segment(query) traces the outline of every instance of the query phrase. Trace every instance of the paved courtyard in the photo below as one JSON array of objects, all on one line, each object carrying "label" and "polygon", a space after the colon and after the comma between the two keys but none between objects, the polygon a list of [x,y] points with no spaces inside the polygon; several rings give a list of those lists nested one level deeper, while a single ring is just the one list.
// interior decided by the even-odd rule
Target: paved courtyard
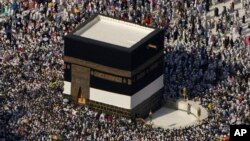
[{"label": "paved courtyard", "polygon": [[197,118],[193,115],[191,114],[187,114],[187,112],[179,110],[170,109],[170,108],[163,107],[154,113],[153,114],[152,120],[153,126],[157,127],[161,127],[167,129],[177,128],[195,124],[197,122]]},{"label": "paved courtyard", "polygon": [[[240,3],[236,3],[235,6],[235,8],[234,9],[239,11],[240,22],[242,26],[243,30],[242,34],[248,36],[250,35],[250,29],[248,28],[247,27],[247,26],[250,22],[250,14],[249,17],[246,17],[246,23],[243,24],[242,21],[242,16],[245,15],[245,11],[241,8],[241,4]],[[220,15],[222,11],[224,6],[228,8],[230,7],[230,3],[234,0],[227,0],[227,2],[223,3],[221,3],[214,5],[210,8],[210,12],[207,14],[210,18],[214,18],[214,9],[216,6],[219,10]],[[234,13],[235,12],[230,13],[233,15]],[[213,32],[215,32],[215,29],[213,29]],[[235,37],[238,35],[232,35]]]}]

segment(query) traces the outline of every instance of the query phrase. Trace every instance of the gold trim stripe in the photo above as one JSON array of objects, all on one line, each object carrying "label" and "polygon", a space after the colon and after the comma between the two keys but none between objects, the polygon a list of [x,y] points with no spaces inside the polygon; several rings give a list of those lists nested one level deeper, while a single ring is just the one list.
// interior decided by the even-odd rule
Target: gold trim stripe
[{"label": "gold trim stripe", "polygon": [[87,67],[91,68],[104,72],[112,74],[121,76],[126,77],[131,77],[131,73],[130,71],[126,71],[119,69],[110,67],[95,63],[88,61],[75,58],[74,57],[64,56],[64,61],[68,63],[71,63]]},{"label": "gold trim stripe", "polygon": [[92,69],[91,74],[92,76],[100,78],[111,81],[118,83],[121,83],[130,85],[132,84],[131,79],[129,79],[122,77],[112,75],[96,71],[93,71]]},{"label": "gold trim stripe", "polygon": [[100,72],[94,71],[93,75],[96,77],[97,77],[107,80],[119,83],[124,83],[122,81],[122,77],[112,76],[114,75],[105,74]]},{"label": "gold trim stripe", "polygon": [[88,61],[75,58],[74,57],[64,56],[64,61],[68,63],[71,63],[87,67],[100,71],[111,74],[120,76],[132,78],[130,77],[134,76],[142,71],[146,68],[150,66],[150,65],[161,57],[163,56],[163,52],[160,52],[157,54],[140,66],[132,71],[133,72],[110,67],[95,63]]}]

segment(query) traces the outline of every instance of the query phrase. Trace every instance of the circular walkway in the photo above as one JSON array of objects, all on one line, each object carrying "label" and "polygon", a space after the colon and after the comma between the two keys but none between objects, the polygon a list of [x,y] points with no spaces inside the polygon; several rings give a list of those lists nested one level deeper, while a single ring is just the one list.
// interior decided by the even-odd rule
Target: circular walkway
[{"label": "circular walkway", "polygon": [[[197,124],[199,124],[199,120],[203,120],[207,118],[208,117],[208,113],[206,109],[200,105],[200,103],[188,100],[187,101],[181,100],[174,101],[170,100],[166,100],[166,105],[161,108],[157,111],[152,114],[152,120],[151,122],[148,118],[146,121],[147,121],[147,124],[151,124],[155,127],[161,127],[167,129],[180,128],[189,126]],[[190,114],[187,113],[187,111],[189,108]],[[200,115],[198,120],[198,114]]]},{"label": "circular walkway", "polygon": [[153,126],[157,127],[161,127],[167,129],[178,128],[187,126],[195,124],[197,122],[197,118],[195,116],[184,111],[172,109],[164,107],[163,107],[157,111],[154,114],[153,112],[152,122]]}]

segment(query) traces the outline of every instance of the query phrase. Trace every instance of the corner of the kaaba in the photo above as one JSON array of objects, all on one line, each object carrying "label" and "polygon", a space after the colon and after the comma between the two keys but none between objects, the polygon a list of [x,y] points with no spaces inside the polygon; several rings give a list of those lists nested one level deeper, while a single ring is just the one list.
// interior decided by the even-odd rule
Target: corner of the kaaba
[{"label": "corner of the kaaba", "polygon": [[[90,18],[85,22],[78,27],[73,31],[64,37],[65,46],[64,47],[64,56],[72,57],[84,60],[89,60],[89,61],[123,70],[132,71],[143,63],[161,51],[163,54],[164,42],[164,31],[161,29],[156,29],[148,35],[135,44],[130,48],[125,48],[120,46],[91,39],[79,36],[80,35],[75,35],[75,32],[83,27],[92,20],[98,16],[98,13]],[[154,45],[157,48],[151,48],[147,46]]]},{"label": "corner of the kaaba", "polygon": [[70,33],[64,37],[64,56],[77,58],[82,60],[86,60],[107,66],[129,71],[131,69],[131,65],[130,54],[129,50],[123,47],[116,45],[84,37],[81,36],[76,34],[76,32],[85,26],[93,20],[100,14],[94,14],[96,15],[92,16],[86,21],[80,25],[74,30]]},{"label": "corner of the kaaba", "polygon": [[130,53],[126,48],[120,47],[112,44],[106,43],[92,39],[87,38],[78,36],[73,34],[72,34],[67,37],[65,37],[65,45],[64,56],[78,58],[76,59],[86,60],[107,66],[116,68],[124,70],[130,70],[131,66]]},{"label": "corner of the kaaba", "polygon": [[[156,54],[161,53],[163,57],[164,41],[164,30],[160,29],[155,29],[153,32],[148,35],[138,42],[132,47],[130,49],[132,60],[132,66],[131,70],[137,69],[136,68],[145,62],[145,60],[148,60],[155,56]],[[154,47],[151,47],[152,46]]]}]

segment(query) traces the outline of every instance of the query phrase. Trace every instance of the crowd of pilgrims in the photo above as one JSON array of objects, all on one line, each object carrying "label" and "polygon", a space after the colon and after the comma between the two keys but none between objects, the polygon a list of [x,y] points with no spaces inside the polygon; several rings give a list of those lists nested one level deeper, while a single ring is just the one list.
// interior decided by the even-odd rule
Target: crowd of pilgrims
[{"label": "crowd of pilgrims", "polygon": [[[249,76],[250,68],[250,47],[243,41],[244,35],[241,29],[248,24],[239,15],[239,11],[234,9],[237,2],[226,7],[213,18],[206,15],[216,1],[202,0],[159,0],[151,1],[143,0],[134,5],[133,1],[127,0],[47,0],[19,1],[15,0],[9,1],[0,0],[0,10],[1,14],[0,27],[0,105],[0,138],[10,141],[23,140],[37,140],[46,141],[51,139],[53,134],[61,136],[62,140],[93,140],[100,141],[107,140],[184,141],[205,141],[216,140],[229,135],[229,124],[249,124],[250,84]],[[165,54],[165,95],[173,99],[180,98],[182,89],[186,87],[189,99],[197,101],[209,111],[209,117],[197,125],[174,129],[168,129],[156,128],[146,124],[138,123],[134,120],[94,111],[87,107],[63,103],[62,93],[63,89],[63,37],[95,13],[100,13],[125,20],[148,26],[161,28],[165,30],[166,41]],[[250,0],[240,0],[240,5],[247,20]],[[217,4],[226,1],[218,0]],[[212,32],[213,28],[218,32]]]}]

